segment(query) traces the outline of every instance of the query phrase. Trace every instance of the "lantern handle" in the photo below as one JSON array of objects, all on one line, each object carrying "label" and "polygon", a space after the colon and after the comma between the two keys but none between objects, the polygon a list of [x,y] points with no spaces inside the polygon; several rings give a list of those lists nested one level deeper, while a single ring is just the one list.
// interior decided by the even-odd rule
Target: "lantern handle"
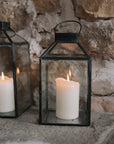
[{"label": "lantern handle", "polygon": [[[70,23],[68,22],[74,22],[79,24],[80,26],[79,33],[78,31],[78,36],[79,36],[82,29],[82,27],[81,23],[75,20],[65,20],[67,21],[63,21],[57,24],[54,28],[55,34],[56,32],[56,30],[58,26],[64,23],[68,23],[66,22]],[[79,19],[80,21],[80,18]]]}]

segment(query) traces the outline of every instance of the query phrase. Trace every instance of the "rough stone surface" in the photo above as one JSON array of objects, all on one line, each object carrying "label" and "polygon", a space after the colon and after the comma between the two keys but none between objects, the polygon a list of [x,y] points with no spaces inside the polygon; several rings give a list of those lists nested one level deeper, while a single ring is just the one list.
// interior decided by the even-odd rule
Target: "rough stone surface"
[{"label": "rough stone surface", "polygon": [[114,68],[114,64],[113,60],[107,61],[106,60],[101,62],[102,61],[97,60],[95,61],[93,61],[92,72],[92,91],[93,95],[98,95],[99,97],[99,95],[103,96],[105,95],[109,96],[107,95],[112,95],[114,92],[114,74],[113,72]]},{"label": "rough stone surface", "polygon": [[0,144],[48,144],[63,144],[63,143],[67,144],[71,143],[72,144],[86,144],[84,143],[91,144],[109,144],[107,143],[113,144],[114,142],[114,137],[112,137],[114,133],[114,118],[113,114],[92,112],[92,119],[91,126],[87,127],[81,127],[55,126],[49,126],[39,125],[38,122],[38,113],[36,109],[32,108],[17,119],[0,119]]},{"label": "rough stone surface", "polygon": [[114,0],[109,0],[111,1],[105,0],[93,0],[95,1],[89,0],[73,0],[75,12],[75,15],[82,18],[90,20],[95,20],[97,18],[109,18],[114,17]]},{"label": "rough stone surface", "polygon": [[58,8],[59,6],[59,2],[56,0],[33,0],[34,4],[35,7],[37,12],[40,13],[50,12]]},{"label": "rough stone surface", "polygon": [[93,96],[92,98],[91,109],[92,111],[103,112],[110,112],[114,113],[114,95],[110,96],[107,96],[103,97]]},{"label": "rough stone surface", "polygon": [[6,21],[10,22],[10,23],[12,27],[13,28],[17,31],[24,29],[26,26],[27,28],[27,26],[31,19],[32,15],[33,14],[28,14],[26,10],[26,8],[24,4],[26,4],[24,3],[26,2],[22,3],[17,0],[18,1],[11,0],[13,1],[1,1],[0,4],[0,21]]},{"label": "rough stone surface", "polygon": [[108,20],[106,21],[100,20],[96,22],[88,22],[84,20],[81,21],[82,25],[82,30],[80,39],[80,43],[82,43],[82,45],[88,52],[93,58],[98,59],[98,58],[101,59],[109,60],[110,58],[114,59],[114,41],[113,37],[114,29],[114,19],[110,20]]},{"label": "rough stone surface", "polygon": [[[54,33],[53,29],[56,24],[63,20],[73,19],[77,20],[76,16],[81,18],[82,30],[79,40],[82,45],[91,56],[93,60],[92,72],[92,94],[96,96],[111,96],[114,92],[114,76],[113,72],[114,66],[114,10],[113,0],[108,1],[106,0],[100,0],[102,1],[95,0],[94,2],[90,0],[59,0],[61,1],[53,0],[26,0],[22,1],[18,0],[5,0],[0,2],[0,21],[8,21],[11,23],[11,27],[20,35],[30,42],[31,69],[32,77],[32,82],[33,100],[35,105],[38,105],[38,96],[39,90],[38,86],[39,80],[39,57],[44,51],[54,40]],[[60,27],[60,31],[68,32],[71,30],[73,31],[78,28],[73,25],[69,28],[68,25],[64,27]]]}]

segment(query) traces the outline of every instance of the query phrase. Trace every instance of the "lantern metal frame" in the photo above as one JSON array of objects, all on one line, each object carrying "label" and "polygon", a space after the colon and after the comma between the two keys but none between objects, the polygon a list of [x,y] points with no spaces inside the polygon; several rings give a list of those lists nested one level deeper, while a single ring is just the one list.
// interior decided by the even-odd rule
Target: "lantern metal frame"
[{"label": "lantern metal frame", "polygon": [[[81,45],[78,40],[82,27],[81,23],[77,21],[73,20],[66,20],[68,21],[64,21],[57,24],[54,29],[55,35],[55,40],[40,57],[39,60],[39,71],[40,75],[39,86],[39,96],[40,94],[39,103],[39,124],[46,125],[53,125],[70,126],[88,126],[90,125],[91,117],[91,73],[92,65],[91,61],[92,61],[90,56],[86,51]],[[48,60],[75,60],[79,61],[80,60],[82,61],[87,60],[88,62],[88,87],[87,104],[87,122],[83,123],[74,124],[70,123],[59,123],[43,122],[42,115],[42,61],[45,60],[46,62],[46,85],[48,85]],[[57,57],[57,55],[51,54],[53,55],[49,54],[54,48],[58,43],[76,43],[84,54],[85,55],[80,57],[77,55],[73,55],[69,56],[66,54],[62,55],[62,54]],[[80,28],[79,32],[77,33],[57,33],[56,30],[59,25],[68,22],[73,22],[79,24]],[[46,106],[48,110],[48,99],[46,94]],[[46,90],[48,93],[48,90],[46,86]]]},{"label": "lantern metal frame", "polygon": [[[28,109],[32,104],[32,98],[31,83],[31,74],[30,63],[31,65],[29,49],[30,47],[29,42],[27,41],[23,38],[17,34],[15,32],[10,26],[10,23],[8,22],[1,21],[0,24],[0,30],[4,33],[5,37],[1,37],[0,35],[0,38],[7,38],[9,42],[6,43],[4,42],[1,43],[0,41],[0,47],[7,47],[11,48],[12,53],[12,57],[13,71],[13,75],[14,91],[14,96],[15,108],[14,112],[15,114],[13,116],[9,114],[10,115],[0,115],[0,118],[16,118],[18,117]],[[16,63],[15,50],[15,46],[21,46],[23,45],[27,45],[29,60],[29,65],[30,81],[30,104],[24,109],[22,110],[24,111],[19,114],[18,107],[17,93],[17,89],[16,74]],[[15,36],[19,36],[17,37],[19,38],[24,41],[22,42],[15,42],[11,39]],[[9,31],[13,33],[13,35],[12,36],[8,35],[8,32],[6,31]]]}]

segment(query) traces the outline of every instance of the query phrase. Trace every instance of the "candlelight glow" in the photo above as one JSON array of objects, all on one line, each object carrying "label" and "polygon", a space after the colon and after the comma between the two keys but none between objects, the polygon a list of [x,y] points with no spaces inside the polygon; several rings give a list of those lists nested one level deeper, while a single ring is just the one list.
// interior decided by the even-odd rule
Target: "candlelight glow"
[{"label": "candlelight glow", "polygon": [[20,74],[20,70],[17,66],[17,74]]},{"label": "candlelight glow", "polygon": [[2,80],[4,80],[4,73],[2,71]]}]

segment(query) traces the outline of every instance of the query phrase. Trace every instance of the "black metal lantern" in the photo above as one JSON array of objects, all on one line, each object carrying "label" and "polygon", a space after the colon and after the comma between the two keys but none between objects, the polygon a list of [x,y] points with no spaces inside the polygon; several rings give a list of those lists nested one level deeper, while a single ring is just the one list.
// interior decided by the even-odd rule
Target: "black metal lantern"
[{"label": "black metal lantern", "polygon": [[10,27],[10,23],[6,22],[0,22],[0,117],[5,117],[10,118],[17,117],[25,111],[31,104],[31,93],[30,66],[29,47],[29,43],[24,39],[15,33]]},{"label": "black metal lantern", "polygon": [[[89,126],[90,124],[91,98],[91,59],[90,57],[85,50],[80,44],[78,40],[79,34],[80,36],[81,26],[80,22],[72,20],[68,20],[70,21],[64,21],[56,25],[54,29],[55,31],[55,40],[51,45],[40,57],[40,110],[40,114],[39,112],[40,118],[39,122],[40,124],[55,125],[68,125],[85,126]],[[63,23],[67,23],[72,22],[78,24],[79,24],[80,28],[79,33],[57,33],[57,27],[62,25]]]}]

